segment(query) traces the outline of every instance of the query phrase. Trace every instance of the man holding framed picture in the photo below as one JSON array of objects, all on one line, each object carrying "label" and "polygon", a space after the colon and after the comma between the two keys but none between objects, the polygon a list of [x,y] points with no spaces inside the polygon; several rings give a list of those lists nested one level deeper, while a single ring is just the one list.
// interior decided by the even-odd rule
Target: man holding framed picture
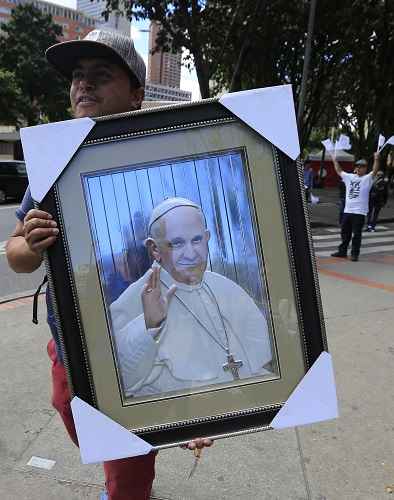
[{"label": "man holding framed picture", "polygon": [[[48,61],[61,73],[71,81],[70,92],[70,100],[74,118],[103,116],[140,109],[144,94],[145,76],[145,65],[142,58],[137,52],[131,39],[113,31],[95,30],[87,35],[84,40],[64,42],[54,45],[47,50]],[[7,243],[6,252],[10,268],[19,273],[30,273],[39,268],[43,260],[43,254],[57,239],[59,231],[51,215],[41,210],[34,209],[34,204],[28,188],[20,207],[16,212],[18,220],[16,227]],[[145,456],[105,462],[104,467],[109,500],[149,500],[154,474],[155,452]],[[63,354],[59,337],[56,327],[52,304],[47,291],[48,322],[53,338],[48,345],[48,353],[52,362],[53,404],[60,414],[72,440],[78,445],[70,404],[70,393],[63,361]],[[193,449],[211,445],[212,441],[199,439],[189,443],[189,448]]]}]

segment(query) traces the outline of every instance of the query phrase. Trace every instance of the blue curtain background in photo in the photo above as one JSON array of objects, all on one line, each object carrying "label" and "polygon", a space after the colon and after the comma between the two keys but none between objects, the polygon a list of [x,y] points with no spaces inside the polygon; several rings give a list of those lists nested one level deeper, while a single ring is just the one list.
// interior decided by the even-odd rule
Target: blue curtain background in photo
[{"label": "blue curtain background in photo", "polygon": [[204,212],[210,232],[208,268],[233,280],[245,289],[264,310],[266,299],[261,281],[245,173],[243,154],[237,151],[178,161],[148,165],[136,168],[131,166],[98,174],[88,175],[84,178],[90,225],[93,233],[103,286],[108,304],[117,298],[128,285],[141,277],[151,265],[144,244],[147,234],[147,227],[152,209],[166,198],[177,196],[187,198],[199,204]]}]

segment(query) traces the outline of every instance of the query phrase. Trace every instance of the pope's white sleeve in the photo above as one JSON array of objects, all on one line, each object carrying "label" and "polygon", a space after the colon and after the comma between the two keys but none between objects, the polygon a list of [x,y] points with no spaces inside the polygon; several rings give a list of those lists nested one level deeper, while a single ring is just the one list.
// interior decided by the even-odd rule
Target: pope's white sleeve
[{"label": "pope's white sleeve", "polygon": [[265,316],[245,290],[232,282],[232,291],[234,295],[232,302],[237,304],[236,312],[232,318],[231,324],[234,331],[242,343],[246,342],[249,347],[249,353],[253,355],[254,359],[259,359],[259,371],[264,365],[272,360],[272,354],[269,336],[269,327]]},{"label": "pope's white sleeve", "polygon": [[126,394],[132,394],[151,373],[157,353],[158,345],[152,335],[147,332],[145,324],[144,315],[142,314],[128,323],[120,330],[115,333],[116,348],[118,356],[119,366],[124,388]]}]

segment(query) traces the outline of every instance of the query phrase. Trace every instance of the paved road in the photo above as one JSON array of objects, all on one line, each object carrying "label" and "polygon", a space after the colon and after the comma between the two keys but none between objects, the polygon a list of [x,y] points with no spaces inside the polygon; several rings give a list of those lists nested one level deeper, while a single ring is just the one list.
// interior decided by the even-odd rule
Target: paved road
[{"label": "paved road", "polygon": [[16,220],[15,215],[15,211],[18,205],[16,204],[5,204],[0,206],[0,243],[7,239],[9,235],[15,227]]},{"label": "paved road", "polygon": [[[153,500],[388,500],[394,488],[394,425],[394,388],[392,370],[394,355],[393,321],[394,253],[379,251],[362,255],[359,262],[321,256],[317,258],[329,348],[333,356],[340,410],[339,419],[281,431],[269,431],[242,437],[218,441],[203,457],[192,479],[186,480],[193,461],[191,455],[177,448],[159,452]],[[45,347],[49,334],[44,319],[45,307],[39,308],[40,322],[36,327],[31,324],[31,300],[25,299],[0,305],[0,322],[2,329],[0,340],[0,492],[0,498],[7,500],[97,500],[103,487],[103,476],[101,466],[82,466],[78,452],[67,437],[59,418],[50,406],[50,382]],[[337,238],[334,227],[314,233],[316,245]],[[33,456],[54,461],[50,469],[30,465]],[[371,239],[392,237],[393,225],[374,234]],[[365,242],[364,250],[389,244]],[[331,249],[316,247],[323,252]],[[329,235],[335,238],[316,238]]]},{"label": "paved road", "polygon": [[0,300],[18,294],[22,294],[36,289],[42,279],[44,272],[42,268],[31,274],[17,274],[10,270],[5,255],[5,244],[9,236],[13,230],[16,222],[15,211],[17,204],[8,204],[4,205],[0,205]]},{"label": "paved road", "polygon": [[[375,232],[364,232],[362,238],[361,256],[380,254],[394,254],[394,224],[385,224],[383,225],[378,225]],[[331,253],[336,252],[341,241],[339,228],[325,228],[325,229],[314,230],[313,240],[316,257],[330,257]]]}]

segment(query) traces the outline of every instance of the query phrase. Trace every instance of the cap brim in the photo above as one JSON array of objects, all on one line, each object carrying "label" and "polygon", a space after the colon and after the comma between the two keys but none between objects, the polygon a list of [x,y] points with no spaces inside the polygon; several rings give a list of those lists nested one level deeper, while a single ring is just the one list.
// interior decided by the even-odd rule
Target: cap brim
[{"label": "cap brim", "polygon": [[76,66],[78,59],[85,58],[105,57],[110,59],[121,66],[130,74],[136,77],[129,67],[117,53],[116,51],[104,44],[99,42],[88,40],[75,40],[58,43],[50,47],[46,50],[47,60],[64,76],[71,81],[72,77],[72,73]]}]

